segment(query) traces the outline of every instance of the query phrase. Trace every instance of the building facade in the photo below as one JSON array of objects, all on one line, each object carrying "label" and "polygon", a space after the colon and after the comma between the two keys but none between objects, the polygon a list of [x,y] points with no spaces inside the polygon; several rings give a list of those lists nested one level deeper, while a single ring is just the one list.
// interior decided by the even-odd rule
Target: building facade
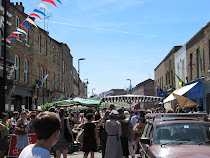
[{"label": "building facade", "polygon": [[164,97],[168,96],[175,88],[175,65],[174,54],[182,47],[180,46],[174,46],[172,49],[159,65],[156,67],[154,71],[155,79],[154,87],[155,95],[157,95],[157,87],[159,87],[163,90],[164,94]]},{"label": "building facade", "polygon": [[[8,82],[10,86],[7,91],[6,100],[6,110],[11,111],[19,111],[24,108],[31,110],[35,109],[39,106],[51,101],[55,100],[59,100],[65,98],[69,98],[74,91],[79,92],[75,81],[78,74],[73,65],[73,58],[71,54],[70,49],[67,44],[61,43],[50,37],[48,32],[39,27],[35,27],[35,26],[28,23],[28,25],[32,31],[22,28],[26,33],[26,34],[17,35],[21,38],[15,40],[10,43],[10,48],[7,49],[7,58],[11,61],[10,65],[14,65],[13,71],[7,70],[7,74],[10,79],[7,79],[7,84]],[[25,20],[28,15],[24,13],[24,8],[21,3],[11,3],[8,5],[8,9],[12,16],[9,19],[11,23],[11,27],[8,27],[8,36],[19,27],[20,29],[20,24]],[[80,87],[84,89],[84,85]],[[1,58],[2,56],[2,50],[1,52]],[[0,74],[2,77],[2,71]]]}]

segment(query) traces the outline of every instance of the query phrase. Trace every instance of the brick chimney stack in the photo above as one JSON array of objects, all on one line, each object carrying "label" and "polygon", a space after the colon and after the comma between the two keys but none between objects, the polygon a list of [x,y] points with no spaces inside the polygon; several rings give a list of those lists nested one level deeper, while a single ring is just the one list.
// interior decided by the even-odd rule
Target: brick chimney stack
[{"label": "brick chimney stack", "polygon": [[15,5],[17,9],[23,13],[24,13],[24,6],[23,6],[21,1],[20,3],[20,5],[17,1],[16,4],[17,5]]}]

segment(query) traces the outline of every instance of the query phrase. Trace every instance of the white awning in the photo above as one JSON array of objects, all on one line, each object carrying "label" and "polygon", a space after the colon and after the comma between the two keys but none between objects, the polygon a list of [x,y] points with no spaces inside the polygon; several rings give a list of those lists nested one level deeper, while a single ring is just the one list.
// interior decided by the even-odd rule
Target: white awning
[{"label": "white awning", "polygon": [[172,93],[177,94],[181,96],[187,92],[195,86],[198,82],[194,82],[196,83],[193,83],[189,85],[187,85],[181,88],[174,91],[165,99],[164,98],[163,103],[166,103],[171,101],[175,99],[174,95]]}]

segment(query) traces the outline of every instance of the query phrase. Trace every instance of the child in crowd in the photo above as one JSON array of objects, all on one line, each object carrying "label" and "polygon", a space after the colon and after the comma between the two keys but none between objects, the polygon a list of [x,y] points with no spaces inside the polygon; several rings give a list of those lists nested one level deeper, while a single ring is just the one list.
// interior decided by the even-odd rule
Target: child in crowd
[{"label": "child in crowd", "polygon": [[60,119],[57,114],[56,114],[52,112],[47,112],[47,111],[39,114],[34,120],[33,125],[35,132],[37,136],[37,140],[36,144],[31,144],[24,148],[21,153],[19,157],[20,158],[35,158],[33,157],[40,158],[50,158],[50,152],[53,145],[55,145],[59,137],[60,131]]}]

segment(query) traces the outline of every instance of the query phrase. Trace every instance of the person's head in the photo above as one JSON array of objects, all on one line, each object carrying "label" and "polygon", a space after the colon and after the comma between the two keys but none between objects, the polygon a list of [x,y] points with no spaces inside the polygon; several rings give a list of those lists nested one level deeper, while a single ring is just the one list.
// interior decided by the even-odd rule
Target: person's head
[{"label": "person's head", "polygon": [[174,110],[171,108],[167,110],[166,113],[174,113]]},{"label": "person's head", "polygon": [[118,109],[119,117],[124,117],[124,110],[121,108]]},{"label": "person's head", "polygon": [[111,103],[108,108],[108,110],[111,110],[109,111],[115,110],[115,105],[112,103]]},{"label": "person's head", "polygon": [[29,116],[32,122],[33,122],[36,116],[36,114],[35,113],[31,113]]},{"label": "person's head", "polygon": [[9,118],[9,114],[7,112],[3,112],[2,114],[3,118],[4,121],[8,119]]},{"label": "person's head", "polygon": [[117,119],[119,113],[115,110],[112,110],[109,115],[110,115],[110,119],[115,120]]},{"label": "person's head", "polygon": [[59,111],[60,118],[61,116],[62,118],[65,114],[65,109],[64,108],[60,108]]},{"label": "person's head", "polygon": [[18,118],[19,114],[19,113],[20,112],[17,111],[13,112],[13,117],[14,119]]},{"label": "person's head", "polygon": [[93,121],[94,119],[94,114],[92,113],[88,113],[86,117],[88,121]]},{"label": "person's head", "polygon": [[84,116],[83,112],[82,114],[81,112],[79,116],[81,117],[79,118],[81,118],[85,117]]},{"label": "person's head", "polygon": [[52,138],[52,146],[56,143],[59,137],[60,131],[60,119],[58,115],[56,113],[52,112],[44,111],[46,112],[41,112],[40,114],[36,116],[33,123],[33,127],[37,136],[37,140],[47,140],[51,138]]},{"label": "person's head", "polygon": [[128,111],[124,111],[124,116],[129,119],[130,119],[130,113]]},{"label": "person's head", "polygon": [[26,119],[27,117],[27,113],[24,109],[21,113],[21,119]]}]

